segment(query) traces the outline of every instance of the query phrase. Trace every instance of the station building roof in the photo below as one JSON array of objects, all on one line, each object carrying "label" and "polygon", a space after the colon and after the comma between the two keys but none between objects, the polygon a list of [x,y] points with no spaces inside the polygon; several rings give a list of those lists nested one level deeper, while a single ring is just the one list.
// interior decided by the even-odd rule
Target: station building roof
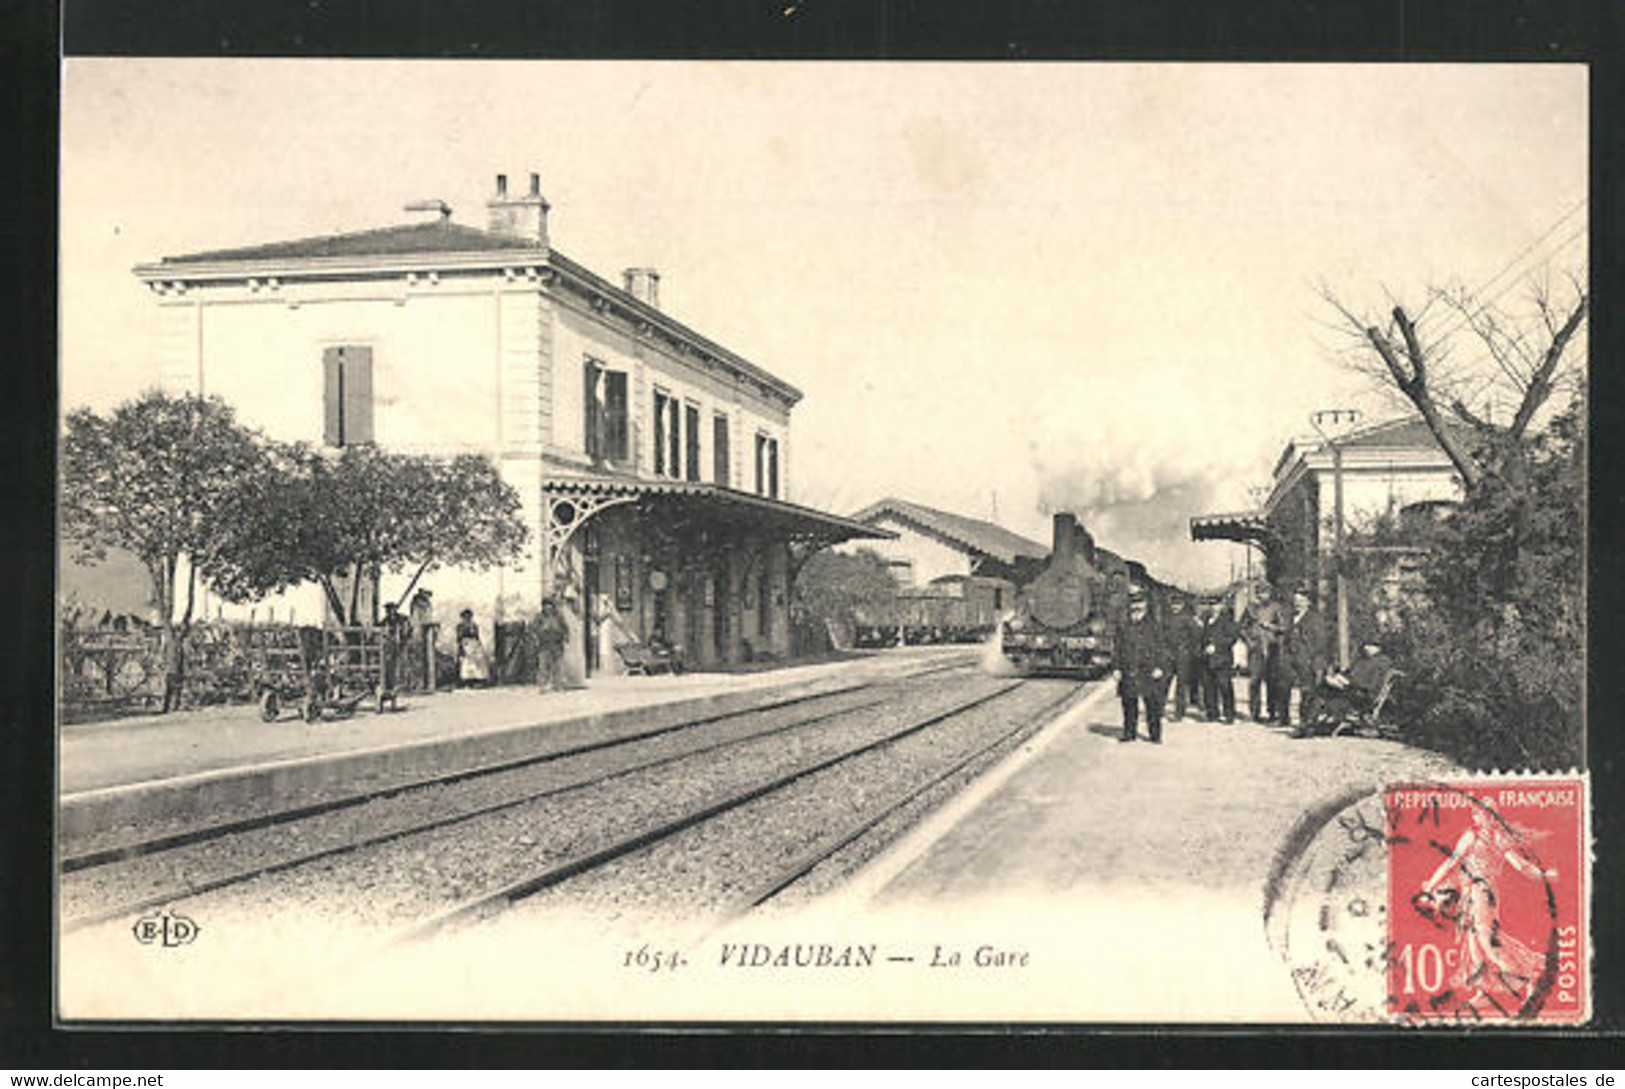
[{"label": "station building roof", "polygon": [[1017,558],[1040,559],[1049,556],[1050,548],[989,521],[972,518],[894,497],[886,497],[851,515],[854,522],[871,523],[887,515],[919,527],[968,552],[980,553],[1006,564],[1012,564]]},{"label": "station building roof", "polygon": [[297,274],[325,276],[374,275],[412,271],[413,267],[480,270],[519,263],[547,269],[584,292],[613,301],[615,308],[708,356],[794,405],[804,396],[799,389],[586,268],[552,246],[531,238],[457,224],[444,214],[436,220],[168,256],[134,268],[135,275],[150,283],[168,280],[217,280]]}]

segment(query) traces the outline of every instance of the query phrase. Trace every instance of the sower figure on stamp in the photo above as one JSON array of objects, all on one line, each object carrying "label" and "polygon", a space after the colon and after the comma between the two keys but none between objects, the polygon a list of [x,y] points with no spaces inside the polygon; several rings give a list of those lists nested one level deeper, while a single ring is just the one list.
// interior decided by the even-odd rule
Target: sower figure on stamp
[{"label": "sower figure on stamp", "polygon": [[1311,723],[1316,713],[1317,690],[1326,669],[1326,627],[1318,611],[1314,609],[1308,589],[1300,587],[1293,593],[1293,612],[1285,638],[1281,662],[1282,689],[1278,720],[1281,725],[1290,725],[1290,699],[1293,688],[1299,691],[1299,722]]},{"label": "sower figure on stamp", "polygon": [[1240,635],[1227,601],[1216,599],[1207,603],[1208,614],[1203,624],[1201,637],[1205,682],[1203,687],[1207,718],[1211,721],[1233,722],[1235,715],[1235,694],[1233,684],[1233,649]]},{"label": "sower figure on stamp", "polygon": [[1201,707],[1204,701],[1199,689],[1201,638],[1201,623],[1188,611],[1183,597],[1175,593],[1169,600],[1170,613],[1167,625],[1167,634],[1174,656],[1174,681],[1173,686],[1174,708],[1171,718],[1174,722],[1182,720],[1189,706],[1193,712]]},{"label": "sower figure on stamp", "polygon": [[1247,660],[1249,713],[1254,723],[1272,720],[1277,714],[1278,687],[1276,662],[1280,638],[1285,626],[1280,607],[1273,600],[1268,583],[1260,581],[1254,588],[1242,620],[1243,636],[1247,645]]},{"label": "sower figure on stamp", "polygon": [[1137,740],[1139,703],[1144,704],[1150,741],[1161,742],[1162,710],[1166,698],[1168,677],[1173,665],[1173,651],[1166,636],[1149,612],[1143,588],[1133,587],[1129,593],[1128,614],[1116,637],[1118,692],[1123,712],[1122,743]]},{"label": "sower figure on stamp", "polygon": [[538,653],[538,687],[541,692],[559,691],[565,688],[562,673],[562,663],[565,646],[568,639],[568,629],[558,609],[557,604],[550,596],[543,600],[536,626],[536,637]]}]

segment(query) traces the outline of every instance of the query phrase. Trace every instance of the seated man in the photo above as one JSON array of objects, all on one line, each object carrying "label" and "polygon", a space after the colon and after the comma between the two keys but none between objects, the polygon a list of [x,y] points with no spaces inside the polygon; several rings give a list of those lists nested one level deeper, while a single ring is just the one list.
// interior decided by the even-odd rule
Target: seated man
[{"label": "seated man", "polygon": [[648,641],[648,648],[652,656],[658,661],[666,663],[673,672],[681,672],[683,668],[681,649],[669,641],[662,626],[656,625],[652,631]]},{"label": "seated man", "polygon": [[1318,718],[1324,723],[1335,723],[1369,710],[1375,702],[1384,680],[1393,668],[1393,663],[1374,639],[1361,644],[1359,656],[1346,672],[1330,671],[1319,687],[1320,711]]}]

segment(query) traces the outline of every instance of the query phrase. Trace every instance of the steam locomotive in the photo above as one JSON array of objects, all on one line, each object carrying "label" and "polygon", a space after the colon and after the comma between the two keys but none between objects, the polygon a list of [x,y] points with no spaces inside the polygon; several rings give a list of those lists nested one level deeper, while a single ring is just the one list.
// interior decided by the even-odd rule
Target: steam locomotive
[{"label": "steam locomotive", "polygon": [[1022,672],[1068,674],[1094,679],[1113,669],[1115,630],[1126,612],[1130,585],[1138,586],[1147,594],[1151,610],[1160,617],[1169,595],[1180,592],[1151,577],[1142,564],[1098,547],[1070,512],[1054,514],[1052,553],[1040,572],[1023,586],[1014,614],[1004,624],[1000,650]]}]

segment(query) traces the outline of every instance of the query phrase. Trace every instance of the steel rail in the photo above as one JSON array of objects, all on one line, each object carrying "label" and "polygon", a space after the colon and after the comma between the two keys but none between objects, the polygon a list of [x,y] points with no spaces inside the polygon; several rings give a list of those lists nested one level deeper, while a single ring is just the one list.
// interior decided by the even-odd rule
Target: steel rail
[{"label": "steel rail", "polygon": [[845,831],[805,852],[740,899],[739,909],[724,914],[725,920],[765,903],[808,874],[817,866],[862,837],[891,816],[1018,735],[1035,733],[1051,721],[1050,716],[1059,708],[1073,700],[1093,682],[1083,682],[1039,710],[1031,717],[987,744],[978,748],[920,785],[909,790],[871,815],[854,822]]},{"label": "steel rail", "polygon": [[1025,681],[1018,679],[962,704],[934,713],[906,727],[849,750],[772,779],[655,826],[470,899],[461,904],[406,927],[383,941],[388,946],[420,941],[457,924],[500,910],[512,903],[649,846],[755,800],[872,751],[896,742],[1007,694],[1022,686]]},{"label": "steel rail", "polygon": [[886,678],[862,681],[828,691],[784,698],[736,710],[698,717],[650,730],[530,756],[495,762],[328,799],[323,801],[65,856],[58,862],[61,874],[73,873],[281,824],[307,819],[421,789],[448,785],[646,740],[687,729],[816,700],[831,698],[901,679],[966,668],[966,663],[951,663]]},{"label": "steel rail", "polygon": [[584,789],[725,748],[748,743],[882,705],[888,700],[878,699],[850,707],[840,708],[650,761],[516,797],[307,852],[239,869],[214,878],[196,882],[63,921],[62,932],[69,933],[270,875],[455,825],[545,799]]}]

